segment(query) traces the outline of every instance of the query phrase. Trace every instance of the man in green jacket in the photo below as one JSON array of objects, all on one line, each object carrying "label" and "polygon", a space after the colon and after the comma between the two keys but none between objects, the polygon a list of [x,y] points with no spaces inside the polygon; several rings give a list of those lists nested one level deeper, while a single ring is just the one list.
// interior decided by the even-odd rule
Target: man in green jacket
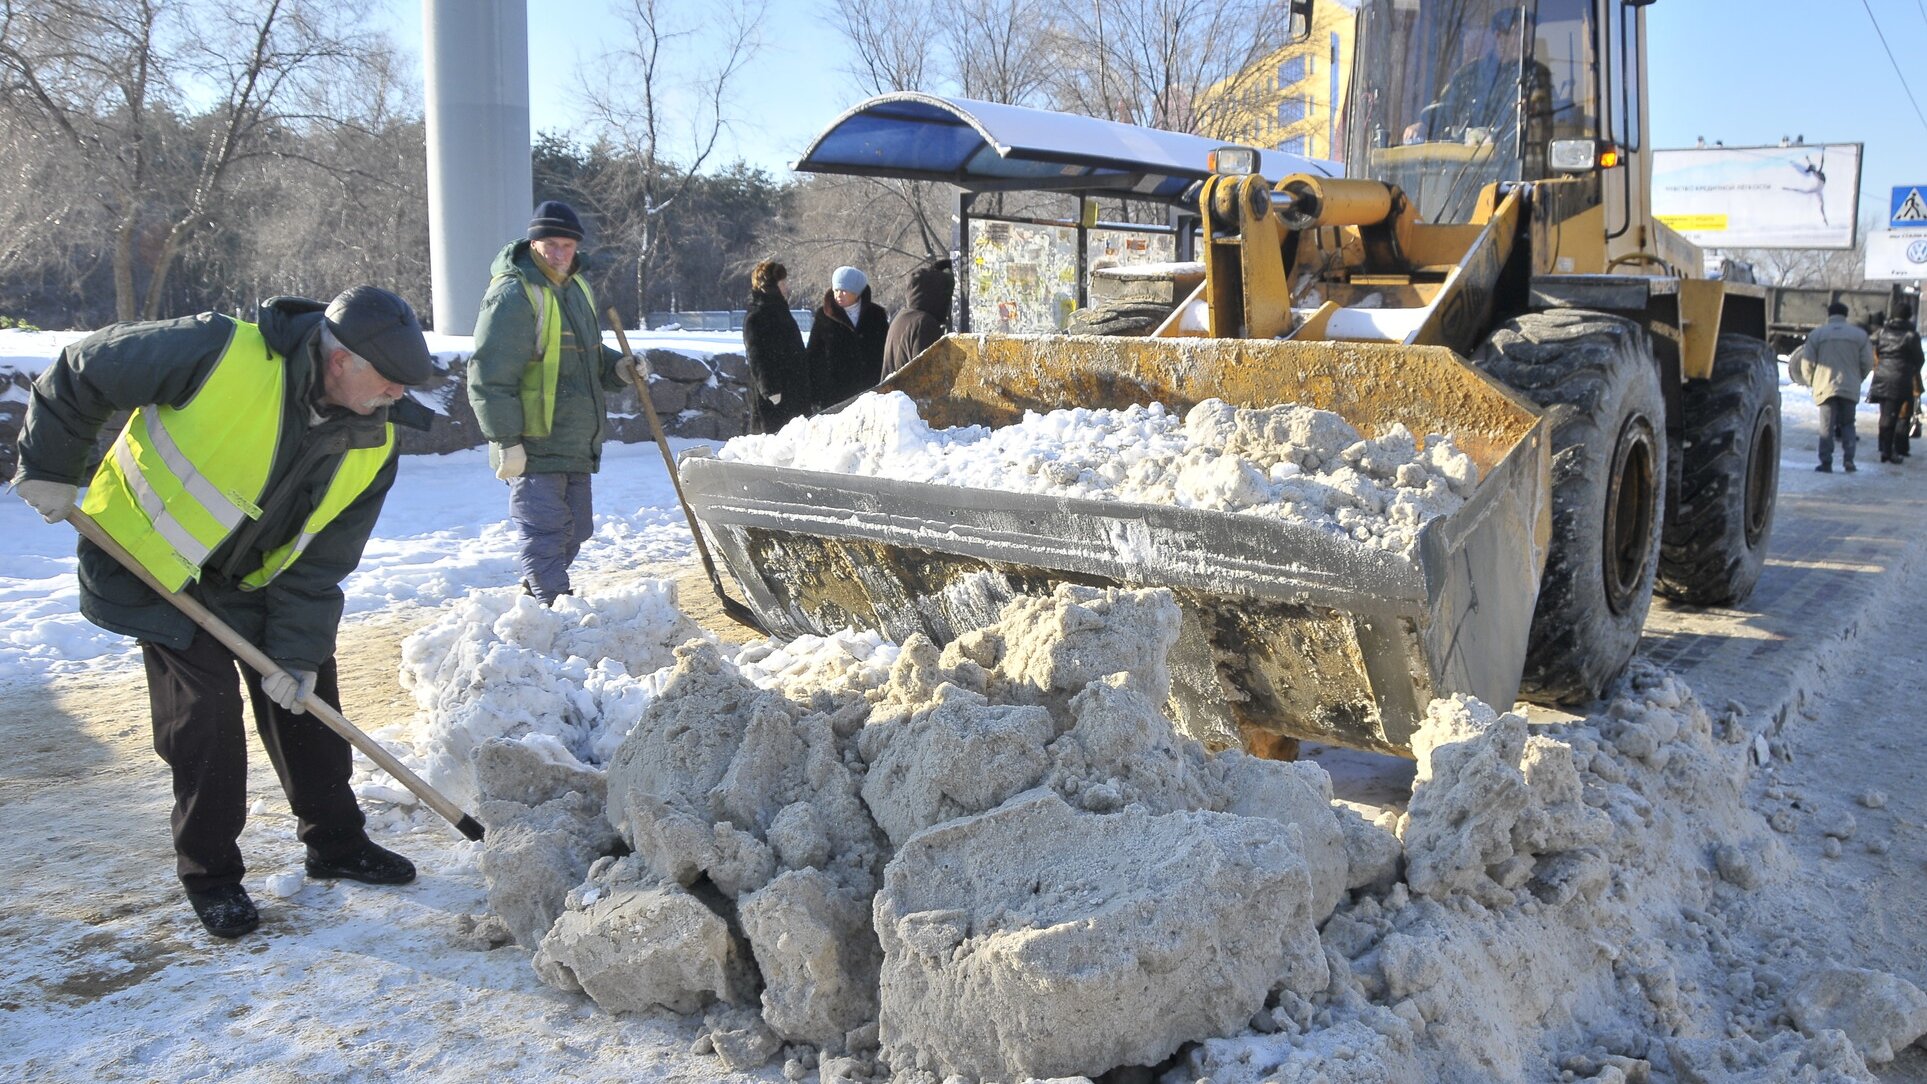
[{"label": "man in green jacket", "polygon": [[509,486],[509,510],[521,540],[519,559],[523,590],[546,605],[572,591],[568,568],[593,530],[591,475],[598,470],[605,432],[606,391],[620,390],[634,375],[634,360],[603,344],[593,293],[581,275],[577,250],[584,233],[578,215],[565,203],[547,200],[537,207],[525,239],[509,243],[496,257],[476,326],[475,347],[468,369],[467,392],[481,429],[491,445],[491,463]]},{"label": "man in green jacket", "polygon": [[[339,709],[334,653],[344,597],[339,583],[355,568],[397,471],[393,418],[425,427],[426,411],[403,394],[435,371],[415,315],[404,299],[374,286],[356,286],[327,304],[295,296],[270,299],[250,322],[211,313],[171,321],[115,324],[65,348],[35,382],[20,439],[16,492],[51,523],[68,515],[83,480],[89,488],[82,509],[159,581],[196,599],[279,664],[280,672],[263,677],[107,553],[83,538],[77,551],[81,611],[92,623],[139,640],[146,667],[156,750],[172,770],[177,871],[199,919],[217,937],[239,937],[258,925],[258,912],[241,883],[245,868],[237,842],[246,818],[246,747],[238,666],[261,738],[296,816],[309,876],[394,885],[414,880],[411,862],[369,841],[351,785],[351,747],[302,706],[310,693]],[[120,409],[134,412],[90,480],[84,474],[104,422]]]}]

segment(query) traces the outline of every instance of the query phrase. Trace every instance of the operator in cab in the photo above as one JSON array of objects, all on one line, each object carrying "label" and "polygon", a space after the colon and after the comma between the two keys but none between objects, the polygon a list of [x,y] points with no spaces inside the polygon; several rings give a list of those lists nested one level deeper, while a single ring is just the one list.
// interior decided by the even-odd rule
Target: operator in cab
[{"label": "operator in cab", "polygon": [[1507,145],[1515,144],[1519,127],[1519,106],[1522,98],[1543,112],[1550,97],[1553,76],[1544,64],[1527,56],[1524,18],[1520,5],[1498,9],[1480,31],[1478,51],[1454,71],[1437,97],[1403,133],[1403,143],[1460,142],[1474,145],[1496,140]]}]

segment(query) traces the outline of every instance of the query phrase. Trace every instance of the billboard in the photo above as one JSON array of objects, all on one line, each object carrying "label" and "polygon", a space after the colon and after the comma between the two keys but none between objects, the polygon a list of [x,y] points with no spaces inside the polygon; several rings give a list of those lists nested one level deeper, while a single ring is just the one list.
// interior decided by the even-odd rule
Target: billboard
[{"label": "billboard", "polygon": [[1779,147],[1713,147],[1654,151],[1652,199],[1655,216],[1699,245],[1720,248],[1800,248],[1851,249],[1855,246],[1862,144],[1801,144]]}]

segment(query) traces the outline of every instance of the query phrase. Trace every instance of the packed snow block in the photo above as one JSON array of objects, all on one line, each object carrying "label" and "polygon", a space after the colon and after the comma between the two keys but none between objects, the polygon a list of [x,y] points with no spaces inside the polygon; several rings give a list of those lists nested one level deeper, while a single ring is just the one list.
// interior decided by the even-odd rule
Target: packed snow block
[{"label": "packed snow block", "polygon": [[490,738],[477,747],[472,756],[474,774],[479,799],[483,802],[505,801],[531,807],[538,806],[557,798],[580,796],[598,805],[603,802],[606,790],[603,773],[590,769],[568,756],[559,756],[543,747],[543,743]]},{"label": "packed snow block", "polygon": [[678,649],[674,672],[611,759],[608,771],[608,818],[655,875],[687,886],[705,875],[725,894],[734,898],[758,890],[783,869],[804,862],[819,864],[865,894],[872,890],[883,844],[858,792],[859,778],[843,758],[828,716],[805,715],[782,696],[759,689],[723,660],[713,643],[693,642]]},{"label": "packed snow block", "polygon": [[1001,684],[1010,685],[1009,694],[993,689],[992,698],[1000,701],[1027,694],[1022,702],[1062,705],[1092,682],[1119,673],[1128,675],[1129,686],[1161,706],[1171,693],[1167,658],[1179,635],[1181,614],[1169,589],[1096,588],[1060,583],[1049,597],[1020,597],[1006,604],[997,626],[1001,631],[994,667]]},{"label": "packed snow block", "polygon": [[1275,761],[1253,757],[1238,751],[1227,751],[1214,759],[1224,793],[1230,796],[1222,811],[1240,816],[1268,818],[1298,828],[1312,889],[1312,920],[1321,924],[1331,914],[1351,883],[1351,860],[1345,831],[1334,809],[1330,775],[1315,763]]},{"label": "packed snow block", "polygon": [[1348,890],[1365,889],[1378,892],[1389,889],[1399,878],[1403,851],[1398,835],[1389,828],[1368,820],[1356,810],[1344,804],[1335,804],[1332,810],[1339,823],[1347,852],[1349,872],[1346,886]]},{"label": "packed snow block", "polygon": [[1130,674],[1116,673],[1093,681],[1070,700],[1067,711],[1073,725],[1051,745],[1053,787],[1084,811],[1105,813],[1136,803],[1155,813],[1216,808],[1223,805],[1202,744],[1179,735],[1159,707],[1164,702],[1140,687]]},{"label": "packed snow block", "polygon": [[1512,829],[1531,801],[1524,773],[1518,768],[1526,743],[1525,721],[1513,713],[1500,714],[1473,698],[1459,697],[1431,702],[1426,718],[1411,740],[1419,766],[1401,833],[1406,855],[1408,884],[1414,892],[1439,897],[1466,893],[1491,905],[1511,904],[1514,896],[1491,879],[1487,871],[1513,857]]},{"label": "packed snow block", "polygon": [[563,795],[534,807],[503,801],[484,803],[481,816],[487,830],[480,866],[486,885],[489,911],[501,918],[521,946],[534,949],[562,912],[569,890],[582,882],[592,864],[615,848],[618,838],[603,816],[599,795]]},{"label": "packed snow block", "polygon": [[705,1035],[713,1052],[728,1070],[748,1073],[760,1068],[780,1053],[784,1044],[782,1038],[775,1034],[753,1008],[718,1002],[707,1010],[704,1016]]},{"label": "packed snow block", "polygon": [[1824,969],[1806,978],[1787,999],[1786,1010],[1796,1025],[1810,1037],[1830,1029],[1842,1031],[1869,1063],[1891,1062],[1899,1052],[1927,1034],[1927,995],[1909,981],[1891,974],[1867,969],[1837,967]]},{"label": "packed snow block", "polygon": [[1860,1082],[1876,1084],[1876,1080],[1844,1033],[1824,1032],[1809,1039],[1792,1032],[1779,1032],[1763,1042],[1746,1035],[1731,1040],[1685,1038],[1668,1040],[1665,1045],[1677,1084],[1761,1084],[1765,1082]]},{"label": "packed snow block", "polygon": [[872,926],[870,900],[847,889],[828,874],[814,869],[789,871],[739,902],[739,918],[765,984],[762,996],[763,1018],[782,1038],[832,1050],[842,1049],[846,1034],[876,1018],[881,948]]},{"label": "packed snow block", "polygon": [[888,866],[873,916],[883,951],[879,1024],[884,1058],[895,1070],[998,1080],[1099,1074],[1119,1066],[1156,1066],[1189,1041],[1241,1032],[1277,986],[1307,993],[1325,988],[1330,973],[1311,918],[1311,887],[1294,830],[1269,819],[1196,812],[1154,815],[1137,806],[1109,816],[1079,812],[1051,791],[1038,790],[983,814],[932,828],[908,840]]},{"label": "packed snow block", "polygon": [[1466,894],[1491,907],[1513,904],[1517,888],[1528,887],[1545,902],[1559,904],[1602,886],[1603,860],[1596,850],[1612,838],[1614,827],[1610,815],[1585,803],[1573,746],[1538,734],[1528,738],[1523,717],[1499,712],[1471,697],[1433,701],[1412,743],[1419,764],[1411,801],[1402,822],[1407,881],[1414,892],[1437,897]]},{"label": "packed snow block", "polygon": [[1049,713],[1040,707],[990,704],[982,695],[947,684],[937,689],[938,705],[900,720],[873,721],[857,733],[857,748],[868,766],[861,788],[862,799],[893,845],[898,845],[926,827],[996,807],[1012,796],[1034,787],[1043,777],[1050,761],[1045,749],[1057,732]]},{"label": "packed snow block", "polygon": [[570,895],[570,906],[542,939],[533,961],[537,974],[555,987],[584,990],[605,1012],[639,1012],[659,1007],[681,1014],[695,1013],[718,1000],[741,1004],[754,1001],[755,973],[723,918],[689,892],[673,884],[652,884],[645,881],[604,890],[592,885]]}]

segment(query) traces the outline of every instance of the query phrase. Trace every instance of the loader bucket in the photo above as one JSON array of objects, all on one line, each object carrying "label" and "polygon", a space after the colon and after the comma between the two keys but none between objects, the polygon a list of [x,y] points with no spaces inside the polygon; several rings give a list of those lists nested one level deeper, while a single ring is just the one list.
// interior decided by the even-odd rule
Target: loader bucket
[{"label": "loader bucket", "polygon": [[994,621],[1005,602],[1020,594],[1048,594],[1057,583],[1169,588],[1183,612],[1181,640],[1172,654],[1172,717],[1210,747],[1262,744],[1265,733],[1410,756],[1410,737],[1431,698],[1463,691],[1504,707],[1515,698],[1549,535],[1549,446],[1537,411],[1441,347],[1263,340],[952,335],[941,340],[881,387],[908,393],[931,426],[1010,425],[1028,410],[1162,403],[1178,414],[1211,397],[1249,408],[1299,403],[1337,412],[1369,436],[1398,421],[1418,435],[1449,433],[1480,468],[1480,484],[1461,510],[1427,523],[1410,555],[1360,545],[1315,527],[1252,516],[1175,507],[971,489],[722,461],[699,453],[684,456],[679,471],[687,497],[759,616],[777,635],[825,634],[847,626],[876,629],[898,642],[919,631],[941,644]]}]

